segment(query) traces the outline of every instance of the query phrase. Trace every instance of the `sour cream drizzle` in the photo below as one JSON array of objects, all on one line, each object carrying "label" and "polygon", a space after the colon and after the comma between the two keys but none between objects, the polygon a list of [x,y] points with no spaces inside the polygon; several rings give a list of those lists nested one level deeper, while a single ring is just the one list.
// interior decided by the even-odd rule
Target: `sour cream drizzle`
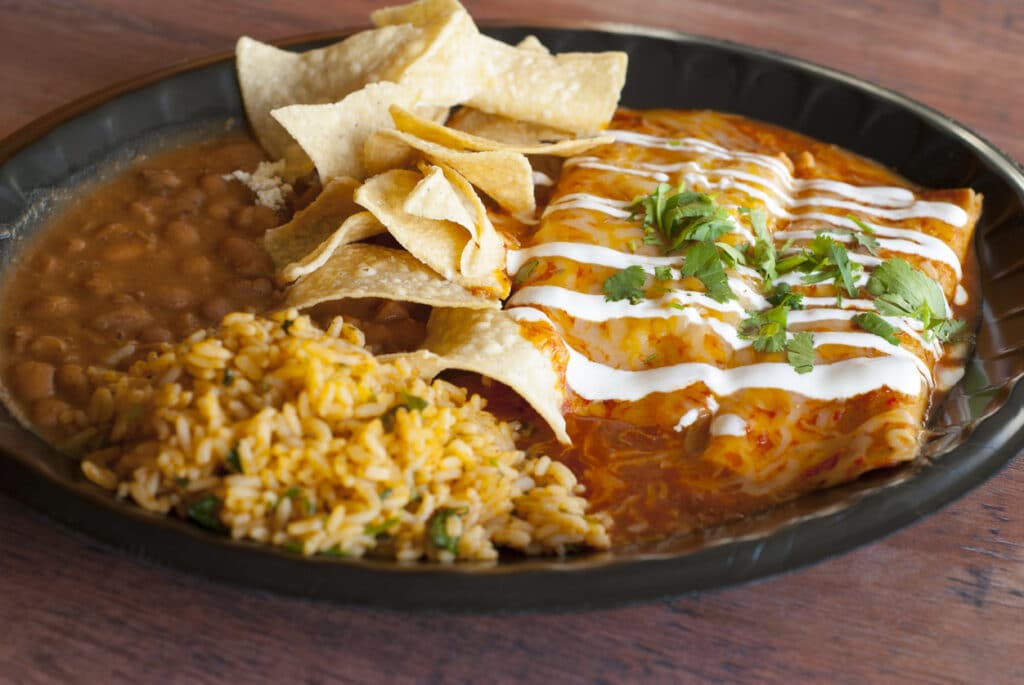
[{"label": "sour cream drizzle", "polygon": [[[818,364],[807,374],[796,374],[788,363],[762,363],[726,369],[703,363],[686,363],[634,371],[614,368],[591,360],[567,344],[568,358],[565,374],[567,385],[583,399],[591,401],[636,401],[653,393],[677,391],[697,383],[704,383],[715,395],[724,396],[749,388],[774,388],[800,394],[811,399],[842,400],[886,387],[905,395],[918,396],[925,387],[915,362],[902,356],[888,356],[850,359],[829,364]],[[514,307],[508,313],[518,320],[545,321],[557,330],[549,318],[541,311],[528,307]]]}]

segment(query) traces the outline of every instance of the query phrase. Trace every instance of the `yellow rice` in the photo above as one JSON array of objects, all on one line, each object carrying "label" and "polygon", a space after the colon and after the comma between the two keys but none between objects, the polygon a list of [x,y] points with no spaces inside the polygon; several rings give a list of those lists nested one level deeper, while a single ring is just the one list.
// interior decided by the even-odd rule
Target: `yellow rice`
[{"label": "yellow rice", "polygon": [[579,546],[608,547],[607,517],[587,514],[581,486],[567,467],[546,457],[528,457],[514,446],[515,427],[486,412],[483,399],[443,380],[425,381],[404,360],[382,363],[364,348],[362,332],[337,318],[325,332],[292,310],[266,319],[243,313],[228,314],[217,331],[196,333],[181,344],[164,346],[123,372],[97,368],[90,371],[96,387],[79,442],[101,447],[86,454],[81,467],[87,478],[151,511],[184,515],[207,527],[226,530],[232,536],[288,547],[308,555],[320,553],[358,557],[370,551],[404,560],[495,559],[498,546],[529,553],[562,553]]}]

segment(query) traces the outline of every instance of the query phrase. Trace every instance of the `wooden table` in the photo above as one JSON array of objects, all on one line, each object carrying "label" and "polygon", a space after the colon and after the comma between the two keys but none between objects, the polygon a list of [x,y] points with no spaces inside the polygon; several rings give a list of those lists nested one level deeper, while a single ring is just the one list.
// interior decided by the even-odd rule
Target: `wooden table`
[{"label": "wooden table", "polygon": [[[977,491],[925,521],[877,544],[800,572],[739,589],[612,610],[554,615],[458,616],[350,609],[237,589],[141,563],[64,532],[11,500],[0,499],[0,682],[231,682],[596,681],[601,682],[738,680],[803,682],[1024,682],[1024,462],[1021,458]],[[800,0],[616,0],[481,0],[467,3],[477,19],[547,17],[607,20],[655,25],[768,47],[842,69],[906,93],[954,116],[1021,161],[1024,147],[1024,4],[1018,0],[874,0],[867,2]],[[24,0],[0,2],[0,137],[73,98],[120,80],[212,52],[229,50],[241,32],[266,39],[364,23],[373,0],[312,3],[268,1]]]}]

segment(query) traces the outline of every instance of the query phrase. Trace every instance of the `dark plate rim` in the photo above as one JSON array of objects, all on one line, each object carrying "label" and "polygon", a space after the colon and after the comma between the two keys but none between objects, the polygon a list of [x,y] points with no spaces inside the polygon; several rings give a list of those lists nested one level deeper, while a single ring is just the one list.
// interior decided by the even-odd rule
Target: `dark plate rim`
[{"label": "dark plate rim", "polygon": [[[684,555],[615,558],[602,555],[562,564],[540,561],[446,567],[367,561],[310,560],[252,544],[215,538],[189,524],[156,516],[64,480],[19,458],[0,445],[0,475],[4,490],[69,528],[136,556],[225,582],[309,597],[378,606],[466,610],[583,608],[616,605],[752,582],[801,568],[880,539],[950,504],[991,477],[1024,450],[1024,387],[1015,387],[1005,406],[978,427],[968,440],[953,451],[962,456],[955,465],[941,458],[905,482],[868,494],[841,511],[797,522],[763,537],[733,540]],[[848,73],[768,49],[666,29],[607,22],[542,20],[497,20],[480,23],[485,30],[506,28],[591,31],[714,47],[779,64],[847,86],[906,110],[957,138],[997,167],[998,174],[1024,198],[1024,175],[1021,164],[963,124],[923,103]],[[59,126],[114,99],[178,75],[234,59],[231,51],[190,60],[116,83],[48,112],[0,140],[0,165]],[[365,25],[300,35],[271,42],[284,48],[340,39]],[[375,588],[377,593],[340,592],[325,583],[331,575]],[[796,530],[817,530],[818,545],[792,555]],[[178,552],[173,555],[139,543],[148,531],[159,532]],[[688,564],[697,570],[698,581],[679,582],[680,571]],[[732,565],[727,578],[716,577],[714,570],[721,562]],[[315,582],[306,583],[300,578],[311,569],[319,574]],[[252,563],[263,564],[263,572],[238,571]],[[834,525],[843,525],[843,535],[823,535]],[[733,560],[745,556],[750,562],[737,571]],[[913,501],[892,507],[894,494]],[[397,588],[396,579],[404,588],[387,596],[378,591]],[[876,516],[858,516],[874,508]]]}]

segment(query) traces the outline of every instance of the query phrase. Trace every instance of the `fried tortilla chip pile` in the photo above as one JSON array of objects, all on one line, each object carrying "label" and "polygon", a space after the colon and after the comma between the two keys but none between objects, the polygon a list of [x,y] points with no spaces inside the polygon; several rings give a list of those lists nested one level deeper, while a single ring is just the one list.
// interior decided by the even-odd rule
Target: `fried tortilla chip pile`
[{"label": "fried tortilla chip pile", "polygon": [[[448,368],[468,370],[499,380],[520,393],[551,425],[559,439],[568,442],[561,411],[565,386],[543,341],[532,340],[521,324],[500,309],[512,285],[506,272],[506,241],[490,217],[503,216],[530,223],[536,210],[532,157],[570,157],[613,140],[597,134],[610,122],[625,81],[627,58],[622,52],[552,54],[533,36],[514,47],[481,34],[465,8],[455,0],[420,0],[407,5],[382,9],[370,15],[375,27],[322,49],[294,54],[243,36],[236,48],[239,81],[250,125],[267,153],[298,173],[315,169],[323,188],[318,197],[287,223],[266,233],[265,242],[282,284],[289,284],[286,306],[304,309],[322,302],[351,298],[378,297],[434,306],[424,350],[408,354],[413,363],[432,374]],[[386,232],[402,249],[358,242]]]}]

